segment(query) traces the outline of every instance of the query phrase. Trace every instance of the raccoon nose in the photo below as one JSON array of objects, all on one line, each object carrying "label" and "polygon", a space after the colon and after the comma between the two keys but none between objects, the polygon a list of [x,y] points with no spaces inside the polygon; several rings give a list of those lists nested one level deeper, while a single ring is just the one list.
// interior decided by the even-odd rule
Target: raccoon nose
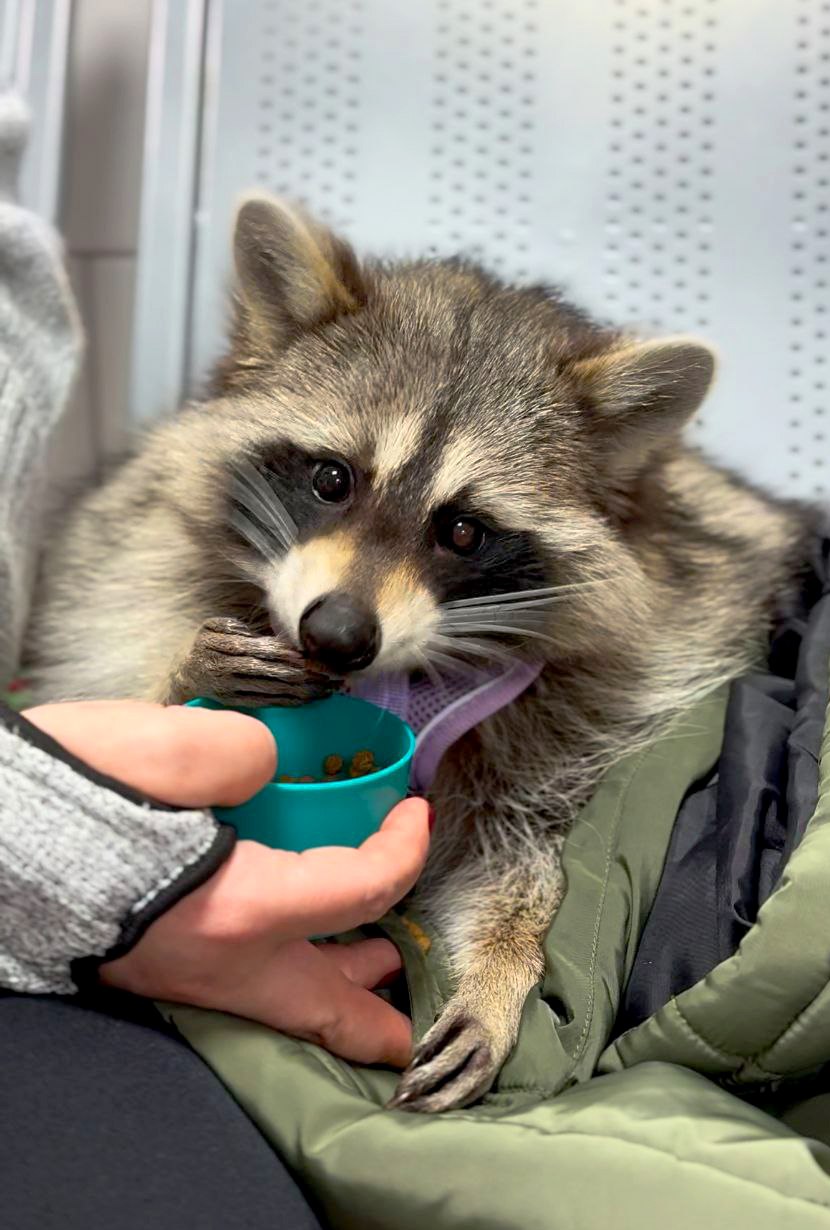
[{"label": "raccoon nose", "polygon": [[380,630],[374,613],[344,593],[332,592],[318,599],[305,610],[299,622],[299,635],[304,651],[338,673],[346,673],[366,668],[376,657],[380,642]]}]

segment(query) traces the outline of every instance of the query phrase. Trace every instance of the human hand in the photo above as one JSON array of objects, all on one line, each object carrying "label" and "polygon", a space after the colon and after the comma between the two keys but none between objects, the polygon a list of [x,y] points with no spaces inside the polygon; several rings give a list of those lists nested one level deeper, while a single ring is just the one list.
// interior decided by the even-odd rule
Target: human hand
[{"label": "human hand", "polygon": [[[101,967],[102,982],[137,994],[231,1012],[316,1043],[354,1062],[406,1065],[412,1048],[410,1020],[370,991],[400,970],[401,959],[394,945],[382,938],[346,945],[309,943],[307,935],[345,930],[379,918],[411,888],[425,860],[429,841],[428,806],[421,800],[409,800],[394,809],[382,827],[358,849],[330,847],[295,854],[240,840],[223,866],[205,884],[186,895],[161,916],[126,955]],[[27,718],[92,767],[158,799],[182,807],[239,804],[274,775],[276,754],[272,737],[262,723],[240,713],[164,707],[136,702],[84,702],[40,707],[27,711]]]}]

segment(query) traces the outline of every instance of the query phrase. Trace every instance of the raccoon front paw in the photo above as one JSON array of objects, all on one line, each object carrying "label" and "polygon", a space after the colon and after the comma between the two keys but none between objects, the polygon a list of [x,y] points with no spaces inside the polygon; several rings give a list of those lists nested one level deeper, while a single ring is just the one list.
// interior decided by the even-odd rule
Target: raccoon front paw
[{"label": "raccoon front paw", "polygon": [[467,1106],[478,1100],[490,1089],[511,1047],[461,1002],[451,1001],[415,1051],[409,1066],[402,1076],[388,1108],[424,1113],[445,1111]]},{"label": "raccoon front paw", "polygon": [[188,699],[198,695],[207,696],[229,705],[253,708],[264,706],[297,706],[331,695],[339,681],[321,669],[315,670],[295,648],[275,635],[263,635],[253,632],[242,620],[224,617],[207,620],[199,630],[189,657],[178,673],[171,690],[174,699]]}]

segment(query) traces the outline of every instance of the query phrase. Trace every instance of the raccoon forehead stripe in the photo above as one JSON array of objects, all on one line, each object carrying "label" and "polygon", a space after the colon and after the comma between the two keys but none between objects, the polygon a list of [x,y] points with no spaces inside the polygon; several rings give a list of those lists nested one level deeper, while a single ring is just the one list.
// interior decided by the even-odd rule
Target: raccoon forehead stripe
[{"label": "raccoon forehead stripe", "polygon": [[431,486],[430,496],[435,506],[455,501],[463,490],[471,495],[477,510],[488,514],[503,527],[518,530],[534,530],[542,514],[548,511],[539,497],[537,475],[523,476],[519,467],[506,464],[503,449],[494,450],[487,436],[463,434],[452,437],[442,452]]},{"label": "raccoon forehead stripe", "polygon": [[481,464],[482,448],[481,440],[469,435],[457,435],[450,438],[441,454],[431,486],[431,499],[435,505],[445,504],[453,499],[461,489],[469,486]]},{"label": "raccoon forehead stripe", "polygon": [[[326,397],[320,400],[297,400],[287,403],[278,402],[279,417],[278,428],[296,447],[304,449],[310,454],[329,452],[349,457],[362,430],[362,422],[358,414]],[[273,441],[275,404],[274,400],[252,397],[239,402],[239,419],[245,430],[242,442],[247,443],[251,423],[260,426],[262,439],[266,442]]]},{"label": "raccoon forehead stripe", "polygon": [[375,484],[381,488],[416,455],[422,440],[424,425],[422,417],[414,414],[395,416],[389,419],[378,432],[375,439],[373,467]]},{"label": "raccoon forehead stripe", "polygon": [[359,426],[357,419],[348,417],[341,411],[325,414],[318,411],[309,415],[295,415],[285,424],[292,443],[312,454],[328,452],[347,457],[354,451],[355,441]]}]

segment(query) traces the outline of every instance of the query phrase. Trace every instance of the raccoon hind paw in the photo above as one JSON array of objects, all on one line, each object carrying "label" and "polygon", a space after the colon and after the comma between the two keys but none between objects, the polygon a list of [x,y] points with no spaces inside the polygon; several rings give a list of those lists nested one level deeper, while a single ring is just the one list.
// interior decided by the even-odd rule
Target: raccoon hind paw
[{"label": "raccoon hind paw", "polygon": [[411,1063],[402,1076],[387,1108],[426,1113],[434,1113],[468,1106],[481,1098],[491,1086],[501,1066],[502,1058],[486,1026],[472,1014],[462,1009],[454,1011],[449,1007],[415,1050]]}]

